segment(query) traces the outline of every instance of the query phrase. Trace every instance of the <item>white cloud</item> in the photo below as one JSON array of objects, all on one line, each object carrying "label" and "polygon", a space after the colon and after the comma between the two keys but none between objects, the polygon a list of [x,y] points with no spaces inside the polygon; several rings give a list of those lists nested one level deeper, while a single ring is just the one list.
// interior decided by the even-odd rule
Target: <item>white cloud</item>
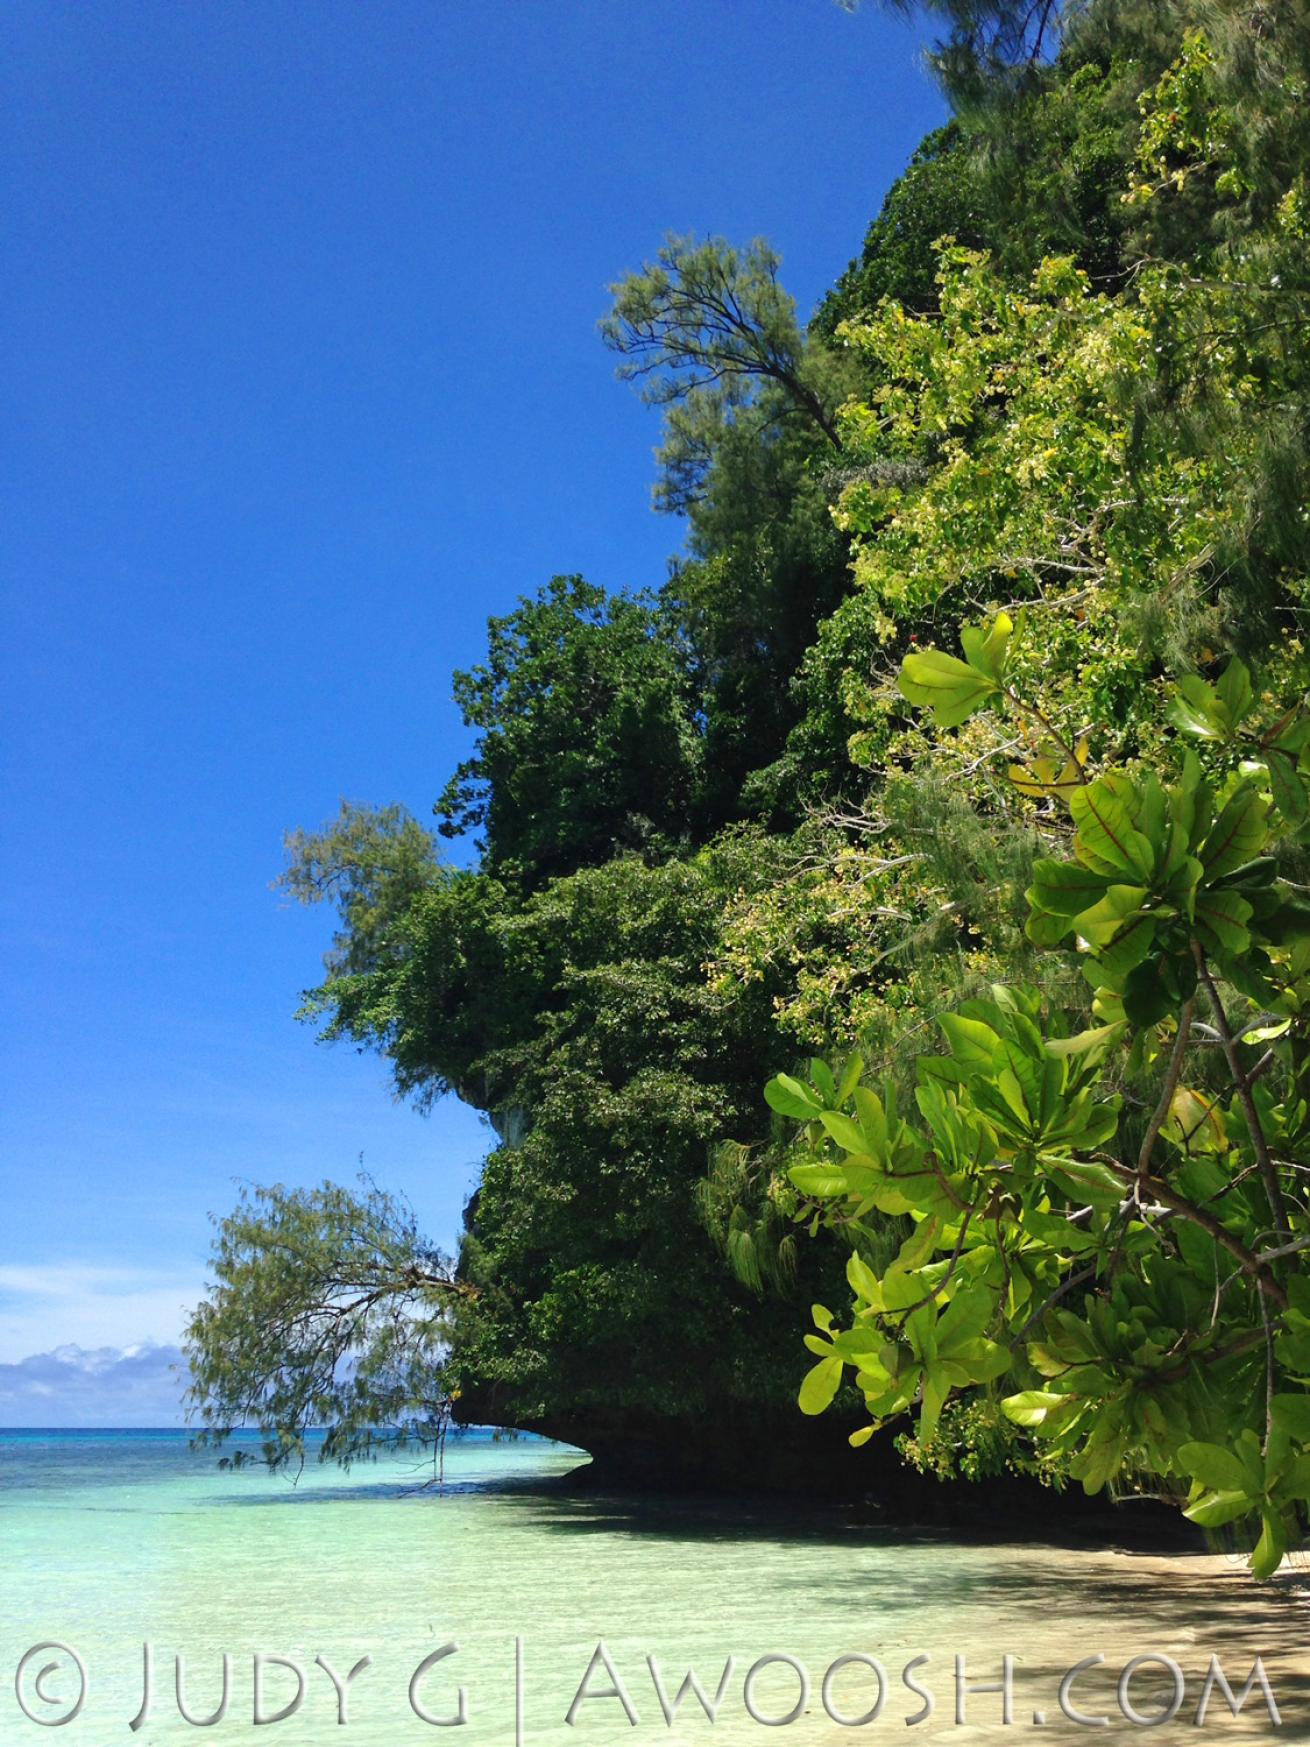
[{"label": "white cloud", "polygon": [[145,1342],[123,1349],[107,1346],[88,1351],[72,1343],[29,1356],[16,1363],[0,1363],[0,1427],[147,1427],[170,1426],[181,1422],[180,1397],[185,1384],[185,1367],[178,1347]]},{"label": "white cloud", "polygon": [[0,1264],[0,1364],[14,1364],[54,1348],[76,1346],[91,1351],[106,1347],[126,1349],[142,1345],[174,1345],[178,1340],[191,1310],[205,1293],[201,1279],[176,1272],[68,1263],[49,1264]]}]

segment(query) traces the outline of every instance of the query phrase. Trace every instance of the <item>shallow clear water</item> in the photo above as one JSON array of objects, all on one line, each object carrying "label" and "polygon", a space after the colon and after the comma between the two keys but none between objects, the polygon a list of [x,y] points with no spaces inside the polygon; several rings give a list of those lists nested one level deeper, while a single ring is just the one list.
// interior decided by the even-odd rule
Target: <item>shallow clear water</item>
[{"label": "shallow clear water", "polygon": [[[295,1486],[258,1468],[223,1472],[176,1433],[0,1433],[0,1746],[108,1747],[113,1743],[389,1747],[446,1739],[468,1747],[515,1742],[515,1639],[522,1641],[522,1739],[528,1743],[825,1743],[886,1738],[959,1742],[1001,1738],[999,1695],[974,1695],[956,1727],[954,1655],[965,1654],[969,1678],[997,1678],[1005,1651],[1015,1655],[1015,1723],[1026,1733],[1042,1710],[1036,1740],[1088,1738],[1059,1717],[1059,1675],[1079,1658],[1103,1651],[1115,1672],[1131,1655],[1168,1649],[1186,1673],[1188,1697],[1177,1723],[1149,1731],[1152,1741],[1195,1740],[1194,1709],[1212,1649],[1240,1684],[1256,1650],[1267,1656],[1288,1739],[1310,1739],[1310,1702],[1300,1610],[1211,1560],[1138,1560],[1048,1547],[965,1545],[801,1515],[783,1501],[759,1506],[598,1497],[557,1483],[585,1457],[560,1445],[468,1435],[448,1446],[444,1486],[425,1485],[432,1471],[401,1458],[343,1474],[313,1466]],[[76,1649],[89,1673],[85,1709],[57,1735],[21,1714],[13,1674],[25,1650],[46,1639]],[[882,1717],[856,1729],[826,1715],[820,1683],[830,1663],[850,1652],[878,1657],[890,1676]],[[783,1731],[753,1721],[742,1699],[746,1671],[770,1652],[796,1657],[812,1679],[808,1705]],[[295,1658],[307,1673],[302,1708],[285,1721],[255,1726],[251,1710],[254,1652]],[[670,1700],[692,1666],[712,1696],[729,1655],[735,1660],[715,1727],[689,1696],[666,1723],[647,1662],[654,1656]],[[27,1707],[51,1721],[66,1710],[77,1683],[65,1659],[33,1692],[34,1679],[61,1654],[52,1650],[27,1665]],[[601,1639],[629,1692],[635,1725],[617,1699],[590,1699],[564,1721]],[[1089,1737],[1104,1742],[1141,1737],[1114,1709],[1114,1680],[1092,1670],[1078,1685],[1074,1702],[1114,1719]],[[230,1715],[202,1735],[176,1713],[173,1657],[185,1655],[188,1705],[202,1718],[219,1703],[223,1651],[232,1654]],[[417,1717],[406,1694],[412,1672],[428,1654],[453,1641],[460,1648],[434,1668],[415,1696],[434,1715],[454,1714],[462,1685],[468,1721],[457,1735]],[[754,1676],[755,1710],[778,1719],[797,1702],[799,1675],[776,1662]],[[853,1719],[877,1691],[869,1669],[849,1664],[830,1686],[831,1709]],[[321,1655],[343,1676],[364,1655],[373,1661],[353,1683],[345,1729]],[[136,1733],[145,1640],[156,1650],[156,1708]],[[932,1658],[912,1677],[936,1695],[933,1716],[902,1734],[925,1701],[902,1683],[902,1668],[920,1654]],[[264,1703],[271,1712],[295,1696],[295,1676],[270,1665]],[[1157,1702],[1145,1673],[1130,1689],[1143,1713]],[[1243,1734],[1254,1703],[1239,1724],[1211,1715],[1220,1736]]]}]

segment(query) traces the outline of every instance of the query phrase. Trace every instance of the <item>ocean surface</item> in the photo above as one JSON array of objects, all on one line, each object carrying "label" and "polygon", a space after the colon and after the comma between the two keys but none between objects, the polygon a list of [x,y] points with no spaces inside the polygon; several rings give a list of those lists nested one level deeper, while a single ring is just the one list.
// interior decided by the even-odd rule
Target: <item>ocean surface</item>
[{"label": "ocean surface", "polygon": [[[1251,1586],[1232,1563],[894,1534],[777,1501],[694,1502],[603,1496],[559,1484],[586,1456],[562,1445],[466,1433],[447,1444],[443,1482],[410,1456],[345,1473],[311,1464],[295,1484],[258,1466],[225,1471],[178,1432],[0,1432],[0,1747],[213,1743],[226,1747],[399,1747],[452,1739],[462,1747],[620,1743],[784,1743],[1060,1740],[1196,1742],[1195,1711],[1211,1653],[1240,1688],[1256,1652],[1265,1657],[1284,1725],[1275,1735],[1258,1693],[1235,1723],[1216,1698],[1205,1728],[1222,1739],[1310,1740],[1309,1617],[1286,1592]],[[1144,1731],[1116,1708],[1116,1676],[1134,1655],[1172,1654],[1185,1676],[1186,1699],[1175,1721]],[[1080,1676],[1069,1697],[1087,1715],[1110,1714],[1110,1725],[1090,1732],[1062,1718],[1057,1693],[1063,1671],[1099,1652],[1108,1660]],[[1132,1676],[1128,1700],[1142,1715],[1155,1714],[1173,1689],[1173,1676],[1156,1665]],[[1013,1656],[1013,1727],[1001,1726],[1002,1694],[966,1692],[957,1724],[957,1654],[965,1682],[999,1681],[1006,1652]],[[175,1659],[184,1659],[184,1704],[202,1723],[219,1706],[229,1656],[229,1713],[205,1730],[179,1715]],[[293,1705],[301,1668],[304,1698],[284,1720],[255,1723],[255,1656],[263,1655],[263,1715]],[[154,1703],[137,1730],[146,1643],[151,1646]],[[372,1659],[349,1683],[345,1725],[326,1661],[342,1681],[364,1657]],[[693,1692],[675,1699],[690,1669],[719,1715],[712,1725]],[[83,1688],[71,1652],[86,1670],[83,1709],[52,1736]],[[886,1671],[886,1698],[876,1719],[877,1669]],[[420,1664],[452,1644],[412,1686]]]}]

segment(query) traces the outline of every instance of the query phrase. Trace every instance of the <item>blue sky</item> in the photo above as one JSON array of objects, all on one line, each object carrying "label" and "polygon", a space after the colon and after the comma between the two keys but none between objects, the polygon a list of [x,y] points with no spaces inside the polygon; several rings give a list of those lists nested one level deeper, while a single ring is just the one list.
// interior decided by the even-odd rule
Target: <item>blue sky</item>
[{"label": "blue sky", "polygon": [[368,1170],[411,1197],[430,1233],[450,1241],[487,1140],[477,1116],[450,1102],[425,1119],[391,1101],[380,1062],[320,1046],[292,1017],[299,990],[314,981],[329,918],[285,908],[270,888],[285,827],[322,822],[343,798],[404,802],[423,819],[468,740],[451,700],[450,671],[480,658],[485,619],[558,572],[580,571],[610,586],[658,583],[681,530],[649,510],[654,416],[620,383],[594,332],[608,281],[653,253],[666,229],[768,236],[784,255],[784,279],[807,310],[857,249],[884,190],[943,107],[919,59],[924,34],[868,5],[854,18],[829,0],[318,0],[182,5],[16,0],[6,9],[0,121],[8,266],[3,327],[6,390],[3,914],[6,938],[0,1365],[71,1342],[92,1349],[171,1341],[204,1276],[208,1212],[229,1205],[234,1178],[307,1182]]}]

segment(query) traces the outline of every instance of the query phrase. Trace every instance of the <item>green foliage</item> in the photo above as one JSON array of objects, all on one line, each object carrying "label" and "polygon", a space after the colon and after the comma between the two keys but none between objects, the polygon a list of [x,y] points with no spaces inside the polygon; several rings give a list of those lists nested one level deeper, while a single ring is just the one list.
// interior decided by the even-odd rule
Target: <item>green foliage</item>
[{"label": "green foliage", "polygon": [[1002,612],[985,632],[971,627],[964,634],[965,661],[933,649],[908,656],[903,663],[899,682],[901,691],[910,703],[931,708],[939,727],[956,727],[969,718],[982,702],[1001,694],[1007,644],[1013,629],[1013,620]]},{"label": "green foliage", "polygon": [[941,1482],[964,1480],[983,1485],[1003,1473],[1029,1477],[1055,1491],[1062,1487],[1062,1477],[1049,1465],[1005,1412],[995,1395],[978,1393],[952,1397],[942,1411],[934,1437],[926,1439],[907,1431],[895,1438],[895,1449],[906,1463]]},{"label": "green foliage", "polygon": [[449,1421],[449,1393],[440,1362],[456,1309],[475,1295],[454,1277],[447,1261],[422,1238],[407,1206],[363,1179],[356,1193],[328,1183],[313,1191],[272,1187],[243,1190],[236,1208],[216,1225],[209,1296],[196,1309],[186,1332],[185,1350],[191,1374],[189,1398],[201,1446],[220,1447],[237,1427],[256,1427],[263,1433],[263,1457],[273,1467],[304,1464],[309,1432],[322,1430],[319,1457],[346,1465],[386,1448],[439,1447]]},{"label": "green foliage", "polygon": [[698,496],[722,430],[744,414],[756,413],[753,425],[757,438],[769,436],[797,417],[814,427],[828,442],[835,443],[833,369],[818,346],[806,347],[793,301],[778,282],[779,257],[762,238],[739,251],[720,238],[669,235],[655,260],[611,286],[615,304],[600,325],[603,338],[620,356],[619,377],[640,383],[645,400],[666,409],[665,444],[658,454],[664,476],[655,497],[660,508],[684,511]]},{"label": "green foliage", "polygon": [[[1303,896],[1310,794],[1306,787],[1307,394],[1304,104],[1308,18],[1295,4],[1260,22],[1240,8],[1092,6],[1028,99],[1004,109],[1020,143],[1039,146],[1022,194],[1045,188],[1021,238],[988,251],[945,245],[935,310],[889,301],[837,330],[861,353],[874,387],[842,408],[839,425],[852,471],[837,512],[854,545],[856,589],[821,628],[800,680],[808,702],[788,755],[831,771],[842,744],[870,783],[856,816],[882,857],[865,856],[864,914],[903,911],[894,796],[950,788],[990,834],[1028,839],[1023,949],[1007,964],[1005,904],[965,904],[980,936],[939,981],[916,972],[875,997],[906,1042],[932,1022],[946,1047],[874,1087],[830,1067],[772,1081],[767,1101],[799,1127],[786,1165],[798,1222],[850,1243],[848,1325],[818,1305],[801,1409],[817,1413],[852,1375],[876,1427],[916,1416],[905,1453],[937,1473],[1014,1465],[1013,1445],[983,1432],[1003,1412],[1051,1483],[1171,1492],[1200,1525],[1246,1535],[1261,1577],[1299,1540],[1307,1497],[1310,1378],[1305,1011],[1310,913]],[[1071,129],[1115,176],[1096,208],[1112,219],[1062,257],[1023,259],[1034,238],[1056,235],[1061,177],[1043,154]],[[871,1029],[857,984],[837,983],[831,1032],[844,1043]],[[809,874],[804,903],[812,914],[850,888],[840,852]],[[926,846],[911,878],[934,895],[947,845]],[[960,972],[990,951],[999,972],[981,995]],[[1111,270],[1097,285],[1084,268],[1099,249]]]},{"label": "green foliage", "polygon": [[686,660],[658,602],[640,595],[609,594],[577,577],[558,577],[534,599],[523,599],[513,613],[490,621],[487,663],[455,676],[455,694],[467,725],[481,731],[476,754],[460,766],[436,805],[442,835],[457,836],[482,827],[487,870],[537,882],[652,841],[674,842],[683,831],[697,781],[699,753]]},{"label": "green foliage", "polygon": [[662,596],[669,635],[682,636],[704,731],[702,785],[693,818],[698,836],[731,819],[788,809],[792,798],[787,784],[750,794],[750,773],[777,757],[798,717],[789,684],[820,623],[849,587],[847,542],[830,516],[837,408],[859,381],[854,356],[800,327],[794,302],[778,281],[779,258],[760,240],[739,251],[721,240],[670,237],[654,262],[613,285],[614,306],[600,327],[621,360],[618,371],[664,412],[664,443],[657,453],[656,507],[688,516],[689,558],[676,564]]},{"label": "green foliage", "polygon": [[[1035,22],[1043,10],[1059,29],[1060,51],[1048,60],[1026,58],[1016,78],[979,79],[977,64],[957,48],[954,62],[966,85],[953,121],[927,137],[887,196],[861,251],[815,314],[816,329],[831,338],[842,320],[861,318],[888,299],[917,314],[931,314],[939,301],[934,266],[942,238],[990,255],[1012,279],[1023,281],[1048,254],[1068,254],[1100,289],[1123,281],[1138,249],[1139,212],[1121,198],[1134,162],[1141,95],[1152,77],[1162,76],[1178,45],[1180,28],[1173,7],[1150,0],[1088,6],[1066,7],[1057,22],[1054,8],[1018,8]],[[972,8],[976,21],[986,20],[988,7]]]},{"label": "green foliage", "polygon": [[439,859],[432,835],[398,805],[375,808],[343,801],[336,818],[317,832],[289,831],[284,838],[286,866],[276,885],[298,903],[313,905],[330,899],[336,908],[341,922],[324,962],[333,975],[357,975],[377,968],[410,904],[437,878]]},{"label": "green foliage", "polygon": [[[478,870],[441,870],[389,938],[390,956],[367,973],[331,976],[309,999],[308,1011],[333,1035],[386,1053],[399,1090],[425,1101],[450,1089],[489,1115],[497,1136],[469,1215],[458,1275],[478,1292],[449,1330],[444,1372],[450,1384],[520,1424],[581,1430],[614,1412],[649,1415],[673,1426],[728,1394],[748,1411],[786,1397],[791,1371],[786,1355],[787,1302],[802,1303],[824,1273],[825,1258],[807,1254],[784,1298],[760,1304],[754,1292],[727,1283],[697,1197],[710,1153],[725,1132],[763,1138],[755,1101],[759,1075],[786,1053],[771,1021],[772,987],[711,984],[703,966],[715,955],[728,898],[770,878],[772,855],[759,835],[743,832],[692,858],[652,865],[635,856],[618,858],[528,891]],[[695,1347],[714,1354],[696,1391],[687,1384],[685,1353]]]},{"label": "green foliage", "polygon": [[766,442],[748,422],[724,427],[711,454],[702,495],[690,514],[692,556],[674,567],[662,594],[667,613],[685,642],[691,662],[703,732],[700,798],[695,821],[699,833],[740,817],[788,811],[790,791],[763,795],[752,790],[751,774],[780,755],[800,713],[790,683],[822,621],[850,588],[848,541],[832,521],[827,474],[812,466],[815,444],[808,432],[791,426]]},{"label": "green foliage", "polygon": [[[746,846],[655,869],[625,861],[556,882],[509,922],[515,964],[536,966],[540,982],[511,1029],[503,1017],[487,1029],[498,1045],[472,1072],[503,1140],[487,1161],[461,1260],[461,1272],[482,1292],[477,1314],[462,1321],[452,1349],[452,1369],[468,1390],[496,1388],[526,1423],[602,1423],[615,1413],[656,1416],[670,1427],[692,1416],[778,1404],[794,1382],[792,1364],[779,1365],[787,1319],[823,1273],[823,1256],[806,1256],[796,1281],[777,1271],[786,1296],[765,1301],[727,1281],[702,1219],[697,1187],[714,1144],[726,1132],[761,1138],[755,1103],[759,1061],[783,1052],[770,1023],[767,991],[708,987],[702,967],[714,946],[726,890],[760,874]],[[688,1375],[687,1353],[706,1356],[698,1376]],[[431,1032],[437,1049],[443,1040],[439,1018]]]},{"label": "green foliage", "polygon": [[[1029,86],[1037,75],[1044,58],[1056,53],[1064,28],[1083,11],[1079,0],[1047,0],[933,0],[919,7],[910,0],[886,0],[899,12],[923,11],[945,26],[945,34],[937,41],[931,59],[942,85],[957,103],[1008,96]],[[844,10],[858,12],[862,0],[837,0]]]},{"label": "green foliage", "polygon": [[[863,1061],[813,1068],[810,1084],[781,1074],[765,1090],[770,1107],[804,1125],[789,1180],[806,1200],[795,1217],[836,1222],[856,1246],[847,1265],[855,1318],[844,1331],[819,1307],[800,1409],[823,1412],[851,1367],[875,1429],[915,1409],[918,1446],[931,1448],[951,1393],[1006,1386],[1004,1412],[1040,1440],[1044,1460],[1091,1491],[1139,1479],[1185,1491],[1193,1520],[1212,1528],[1258,1515],[1262,1530],[1251,1568],[1265,1577],[1299,1534],[1298,1505],[1310,1496],[1310,1346],[1303,1342],[1310,1286],[1295,1268],[1310,1231],[1299,1151],[1306,1128],[1306,972],[1310,964],[1310,911],[1266,853],[1272,816],[1294,837],[1306,831],[1305,712],[1277,711],[1271,727],[1239,744],[1257,695],[1248,669],[1234,661],[1213,687],[1191,684],[1174,710],[1188,733],[1260,755],[1242,759],[1216,792],[1190,751],[1174,784],[1117,770],[1080,778],[1067,797],[1070,855],[1034,863],[1028,933],[1041,947],[1058,948],[1071,934],[1098,1023],[1076,1034],[1055,1027],[1034,990],[1010,983],[938,1016],[947,1052],[918,1058],[917,1125],[863,1083]],[[966,635],[967,663],[928,652],[906,659],[901,684],[959,725],[971,711],[1006,698],[1007,619]],[[878,1215],[908,1215],[914,1225],[890,1266],[871,1268],[859,1242]],[[1135,1150],[1125,1145],[1119,1084],[1153,1081],[1154,1109]],[[1208,1048],[1227,1064],[1219,1093],[1188,1081],[1197,1055]],[[967,706],[935,683],[943,671],[971,691]],[[1198,985],[1213,1023],[1196,1016]],[[1271,760],[1288,800],[1276,801]]]},{"label": "green foliage", "polygon": [[982,167],[968,135],[957,121],[930,134],[919,146],[902,176],[893,184],[865,238],[864,247],[819,306],[811,326],[831,341],[841,323],[875,309],[887,298],[914,312],[928,313],[937,307],[936,257],[940,238],[950,236],[971,247],[984,247],[992,240],[981,202]]}]

